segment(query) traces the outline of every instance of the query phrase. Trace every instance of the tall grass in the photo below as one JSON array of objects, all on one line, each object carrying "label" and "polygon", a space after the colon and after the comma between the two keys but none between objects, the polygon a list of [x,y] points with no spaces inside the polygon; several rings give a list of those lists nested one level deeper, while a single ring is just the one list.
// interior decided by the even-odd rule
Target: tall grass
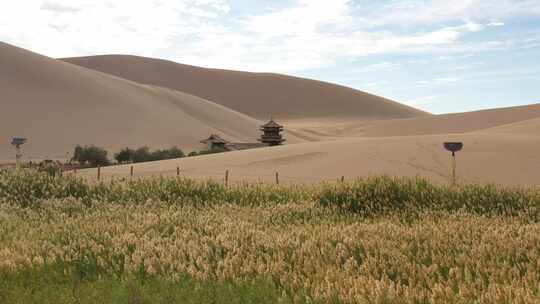
[{"label": "tall grass", "polygon": [[472,184],[460,185],[453,187],[433,184],[424,179],[418,178],[395,178],[383,176],[363,179],[348,183],[336,184],[325,184],[320,189],[318,200],[321,205],[327,207],[335,207],[343,211],[355,213],[368,216],[389,214],[399,212],[402,216],[415,215],[428,210],[433,211],[444,211],[453,212],[461,210],[475,214],[492,216],[496,215],[515,216],[520,215],[537,222],[540,218],[540,190],[531,188],[507,187],[492,185],[480,185]]},{"label": "tall grass", "polygon": [[333,208],[366,216],[375,216],[400,212],[404,216],[418,214],[428,210],[453,212],[461,210],[481,215],[500,215],[515,216],[519,214],[530,220],[540,221],[540,189],[470,184],[453,187],[433,184],[422,178],[393,178],[384,176],[367,178],[345,183],[329,183],[311,186],[258,184],[235,184],[226,186],[222,183],[214,181],[199,181],[183,178],[154,178],[114,181],[106,183],[90,183],[80,178],[68,176],[54,178],[46,174],[28,170],[15,171],[11,170],[0,170],[0,199],[24,207],[38,207],[43,200],[70,198],[81,199],[86,205],[95,202],[112,202],[122,204],[144,203],[148,201],[160,201],[172,204],[189,204],[201,207],[216,204],[230,203],[245,206],[258,206],[270,203],[279,204],[306,201],[316,201],[323,207]]},{"label": "tall grass", "polygon": [[68,176],[54,178],[34,171],[0,171],[0,303],[166,303],[175,302],[191,303],[461,303],[540,303],[540,225],[538,221],[539,195],[535,189],[497,187],[490,185],[464,185],[453,188],[432,184],[425,180],[378,177],[348,183],[307,186],[277,186],[257,184],[224,185],[220,183],[171,178],[159,178],[96,184]]},{"label": "tall grass", "polygon": [[143,203],[150,200],[172,203],[187,203],[199,206],[203,206],[220,203],[231,203],[248,206],[254,206],[269,203],[282,203],[308,200],[312,198],[313,191],[309,190],[309,186],[281,186],[265,184],[235,184],[228,186],[215,181],[198,181],[185,178],[154,178],[112,181],[107,183],[90,183],[80,178],[68,175],[59,177],[53,177],[47,174],[30,170],[0,170],[0,198],[21,207],[38,207],[42,201],[50,199],[77,198],[82,200],[86,204],[92,204],[92,202],[112,202],[124,204],[135,203]]}]

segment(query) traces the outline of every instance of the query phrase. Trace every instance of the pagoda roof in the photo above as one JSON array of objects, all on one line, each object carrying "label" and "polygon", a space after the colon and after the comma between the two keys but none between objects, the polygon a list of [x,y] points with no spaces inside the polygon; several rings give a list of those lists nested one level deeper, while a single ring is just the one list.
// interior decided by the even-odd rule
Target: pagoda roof
[{"label": "pagoda roof", "polygon": [[201,143],[222,143],[224,144],[229,142],[227,141],[219,136],[220,135],[215,134],[211,134],[209,138],[206,139],[201,141]]},{"label": "pagoda roof", "polygon": [[277,123],[276,123],[272,118],[269,122],[261,126],[264,128],[282,128],[283,126]]}]

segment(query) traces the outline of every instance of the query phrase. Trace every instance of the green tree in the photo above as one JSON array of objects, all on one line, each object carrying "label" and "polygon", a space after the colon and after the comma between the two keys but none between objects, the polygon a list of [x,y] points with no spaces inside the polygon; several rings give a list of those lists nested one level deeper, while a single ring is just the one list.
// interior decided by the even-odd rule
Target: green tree
[{"label": "green tree", "polygon": [[183,151],[177,147],[172,147],[172,148],[160,150],[157,150],[151,153],[151,160],[161,160],[170,159],[181,158],[185,156]]},{"label": "green tree", "polygon": [[134,151],[131,149],[126,147],[126,148],[123,149],[118,153],[114,155],[115,160],[119,163],[125,163],[132,162],[133,160],[133,155]]},{"label": "green tree", "polygon": [[151,154],[149,148],[146,146],[142,147],[141,147],[133,151],[132,156],[132,162],[136,163],[143,162],[151,161]]},{"label": "green tree", "polygon": [[107,156],[108,152],[103,148],[94,146],[95,145],[81,147],[79,144],[75,148],[73,160],[77,161],[80,165],[89,165],[94,167],[99,166],[103,166],[111,164]]}]

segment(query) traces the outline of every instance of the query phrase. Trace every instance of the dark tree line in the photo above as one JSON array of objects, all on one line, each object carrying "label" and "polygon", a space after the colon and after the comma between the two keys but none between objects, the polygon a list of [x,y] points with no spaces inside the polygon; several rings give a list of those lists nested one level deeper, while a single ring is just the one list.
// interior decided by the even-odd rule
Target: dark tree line
[{"label": "dark tree line", "polygon": [[[172,147],[168,149],[160,149],[152,151],[147,147],[145,146],[135,149],[127,148],[127,147],[114,154],[114,160],[120,164],[131,163],[136,163],[154,161],[170,159],[181,158],[186,156],[183,151],[177,147]],[[108,152],[103,148],[92,145],[88,146],[83,146],[77,145],[75,148],[72,160],[77,162],[83,166],[89,166],[93,167],[110,165],[111,161],[108,157]],[[202,155],[225,152],[223,149],[212,149],[214,150],[191,151],[187,156],[195,156]]]},{"label": "dark tree line", "polygon": [[135,163],[153,161],[180,158],[185,156],[182,150],[176,147],[171,148],[152,151],[147,147],[142,147],[137,149],[124,148],[118,153],[114,155],[115,160],[119,163]]},{"label": "dark tree line", "polygon": [[104,149],[93,145],[89,146],[83,146],[77,145],[74,150],[74,152],[72,160],[76,161],[80,164],[84,166],[88,165],[92,167],[109,165],[110,161],[107,156],[108,152]]}]

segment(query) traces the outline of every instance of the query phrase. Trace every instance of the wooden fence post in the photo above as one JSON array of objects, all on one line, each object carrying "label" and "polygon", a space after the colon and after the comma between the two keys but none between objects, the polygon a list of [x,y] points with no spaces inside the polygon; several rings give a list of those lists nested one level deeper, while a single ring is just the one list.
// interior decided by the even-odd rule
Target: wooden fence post
[{"label": "wooden fence post", "polygon": [[277,171],[275,174],[276,184],[279,185],[279,174]]},{"label": "wooden fence post", "polygon": [[341,178],[341,182],[343,183],[345,181],[345,177],[343,175]]},{"label": "wooden fence post", "polygon": [[176,171],[176,175],[179,176],[180,174],[180,166],[177,166]]},{"label": "wooden fence post", "polygon": [[130,166],[130,176],[133,177],[134,175],[134,167],[132,166]]},{"label": "wooden fence post", "polygon": [[101,166],[98,165],[97,170],[97,180],[99,181],[101,178]]},{"label": "wooden fence post", "polygon": [[229,176],[229,170],[226,170],[225,173],[225,186],[228,186]]}]

